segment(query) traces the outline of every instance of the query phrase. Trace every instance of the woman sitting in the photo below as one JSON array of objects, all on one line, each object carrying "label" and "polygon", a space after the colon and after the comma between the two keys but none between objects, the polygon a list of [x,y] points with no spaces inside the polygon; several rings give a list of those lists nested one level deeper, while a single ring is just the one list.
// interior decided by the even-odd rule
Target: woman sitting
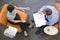
[{"label": "woman sitting", "polygon": [[20,25],[20,26],[24,32],[24,35],[27,36],[28,36],[26,28],[28,26],[30,29],[32,26],[24,20],[22,22],[19,16],[16,12],[16,10],[30,10],[30,8],[25,8],[19,7],[19,8],[13,5],[8,5],[7,10],[8,10],[7,14],[6,18],[7,17],[8,22],[12,24],[16,24]]}]

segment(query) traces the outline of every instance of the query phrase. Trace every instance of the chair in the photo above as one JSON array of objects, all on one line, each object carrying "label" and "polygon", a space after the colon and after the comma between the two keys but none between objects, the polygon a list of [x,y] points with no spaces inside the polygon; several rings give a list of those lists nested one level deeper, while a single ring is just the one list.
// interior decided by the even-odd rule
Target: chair
[{"label": "chair", "polygon": [[[60,15],[60,4],[58,3],[57,2],[54,6],[58,11],[59,13],[59,17]],[[59,21],[54,25],[57,29],[58,28],[60,27],[60,18]]]}]

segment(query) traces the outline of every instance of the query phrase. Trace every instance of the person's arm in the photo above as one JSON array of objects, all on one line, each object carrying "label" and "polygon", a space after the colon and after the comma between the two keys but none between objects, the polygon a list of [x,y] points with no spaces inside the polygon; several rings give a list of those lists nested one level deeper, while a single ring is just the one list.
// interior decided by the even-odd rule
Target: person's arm
[{"label": "person's arm", "polygon": [[26,21],[17,20],[13,20],[13,19],[7,17],[8,20],[14,23],[22,22],[25,23]]},{"label": "person's arm", "polygon": [[37,13],[39,13],[39,14],[43,12],[44,14],[45,12],[44,11],[47,7],[46,6],[42,6],[38,11]]},{"label": "person's arm", "polygon": [[14,23],[22,22],[19,20],[14,20],[10,18],[7,17],[8,20]]},{"label": "person's arm", "polygon": [[16,8],[14,9],[21,10],[30,10],[30,8],[29,7],[23,8],[25,7],[19,7],[13,6]]},{"label": "person's arm", "polygon": [[39,9],[39,10],[43,12],[45,8],[46,10],[47,6],[45,5],[43,6]]}]

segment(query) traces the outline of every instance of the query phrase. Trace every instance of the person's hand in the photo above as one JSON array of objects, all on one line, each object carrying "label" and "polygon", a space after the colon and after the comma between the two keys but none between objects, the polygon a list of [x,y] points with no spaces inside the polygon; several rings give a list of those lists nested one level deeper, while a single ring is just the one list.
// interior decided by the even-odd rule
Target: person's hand
[{"label": "person's hand", "polygon": [[20,21],[24,23],[27,21]]},{"label": "person's hand", "polygon": [[30,8],[28,7],[26,7],[26,10],[30,10]]},{"label": "person's hand", "polygon": [[43,12],[39,11],[37,12],[40,14]]},{"label": "person's hand", "polygon": [[14,21],[15,23],[22,22],[20,20],[16,20]]}]

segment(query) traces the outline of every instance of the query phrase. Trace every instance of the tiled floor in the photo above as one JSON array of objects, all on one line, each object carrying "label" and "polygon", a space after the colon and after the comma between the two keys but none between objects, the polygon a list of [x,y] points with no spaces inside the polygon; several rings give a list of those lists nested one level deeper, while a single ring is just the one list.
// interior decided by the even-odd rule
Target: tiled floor
[{"label": "tiled floor", "polygon": [[3,33],[3,32],[5,28],[5,26],[4,25],[0,25],[0,40],[60,40],[60,30],[59,33],[57,35],[53,36],[49,36],[44,33],[41,33],[38,35],[35,34],[36,28],[34,24],[34,23],[31,22],[31,19],[33,19],[33,16],[32,15],[34,11],[39,10],[41,6],[46,5],[53,5],[58,2],[60,2],[60,0],[0,0],[0,6],[4,5],[6,3],[13,4],[20,7],[30,7],[32,9],[28,11],[25,11],[28,13],[29,17],[29,22],[32,23],[30,24],[34,26],[34,29],[30,29],[28,30],[29,36],[30,37],[24,37],[23,33],[19,34],[18,32],[17,35],[12,39],[9,38],[4,36]]}]

